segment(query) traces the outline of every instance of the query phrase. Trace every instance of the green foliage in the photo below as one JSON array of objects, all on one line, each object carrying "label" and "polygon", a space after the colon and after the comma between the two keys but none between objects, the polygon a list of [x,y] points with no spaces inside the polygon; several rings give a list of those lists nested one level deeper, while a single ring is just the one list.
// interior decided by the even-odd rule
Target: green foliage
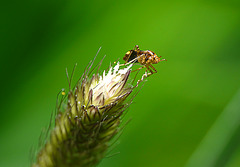
[{"label": "green foliage", "polygon": [[[102,67],[107,68],[110,62],[123,57],[126,52],[137,44],[143,49],[149,49],[169,60],[163,63],[154,65],[159,72],[148,79],[150,84],[145,84],[144,88],[135,99],[135,103],[130,108],[126,119],[131,116],[133,119],[120,138],[121,143],[108,155],[112,158],[105,159],[99,166],[113,166],[117,167],[128,166],[184,166],[209,130],[239,88],[240,78],[240,59],[239,55],[240,23],[240,6],[239,1],[232,0],[228,1],[154,1],[54,1],[41,0],[43,1],[4,1],[1,6],[1,58],[0,65],[2,98],[1,102],[0,143],[0,166],[7,166],[16,167],[29,165],[29,151],[32,146],[36,146],[42,127],[47,126],[51,114],[55,107],[56,94],[63,88],[67,88],[67,80],[64,72],[65,68],[72,69],[75,63],[79,64],[76,70],[74,79],[80,77],[86,64],[92,59],[100,46],[103,48],[99,55],[98,61],[103,55],[107,55]],[[229,167],[239,166],[239,144],[234,142],[236,151],[231,150],[232,155],[229,161]],[[117,152],[122,152],[115,156],[110,156]]]}]

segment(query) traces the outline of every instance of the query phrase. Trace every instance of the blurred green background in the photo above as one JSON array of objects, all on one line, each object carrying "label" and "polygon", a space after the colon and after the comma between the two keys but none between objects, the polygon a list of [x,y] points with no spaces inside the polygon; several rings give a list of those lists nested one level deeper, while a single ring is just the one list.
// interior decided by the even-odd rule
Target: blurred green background
[{"label": "blurred green background", "polygon": [[[86,65],[92,60],[100,46],[102,46],[97,62],[106,54],[103,69],[118,58],[122,59],[125,53],[137,44],[144,50],[149,49],[169,60],[155,65],[158,73],[149,78],[131,106],[127,116],[132,119],[119,139],[120,143],[111,153],[121,153],[105,159],[100,163],[100,167],[144,166],[159,167],[204,166],[219,166],[236,167],[240,166],[240,112],[239,108],[240,102],[239,94],[235,96],[240,86],[240,1],[236,0],[224,1],[209,0],[189,1],[158,1],[154,0],[122,1],[99,1],[36,0],[32,1],[9,1],[1,2],[1,47],[1,59],[0,63],[1,73],[0,150],[0,167],[20,167],[29,166],[29,158],[30,148],[36,145],[42,128],[48,125],[51,113],[55,109],[56,94],[63,88],[67,88],[66,67],[71,71],[75,63],[78,63],[74,78],[80,77]],[[217,151],[215,163],[203,164],[208,162],[207,157],[211,157]],[[221,122],[220,116],[224,112],[228,115],[222,117],[227,119]],[[225,107],[231,102],[235,103],[230,109]],[[219,121],[214,130],[209,130]],[[208,144],[201,146],[204,139]],[[221,139],[225,139],[225,144],[221,144]],[[236,114],[229,114],[234,110]],[[210,133],[210,137],[204,137]]]}]

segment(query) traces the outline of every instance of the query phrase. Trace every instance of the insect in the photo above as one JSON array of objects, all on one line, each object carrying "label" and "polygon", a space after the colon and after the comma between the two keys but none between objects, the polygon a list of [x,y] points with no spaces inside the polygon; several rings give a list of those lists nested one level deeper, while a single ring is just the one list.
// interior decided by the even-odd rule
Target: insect
[{"label": "insect", "polygon": [[147,50],[146,51],[140,50],[138,45],[135,45],[134,49],[127,52],[123,58],[124,62],[125,60],[125,65],[132,63],[139,63],[143,66],[133,71],[133,72],[141,69],[145,67],[146,67],[149,72],[150,70],[150,73],[148,73],[148,77],[149,76],[153,74],[158,72],[157,71],[153,66],[152,64],[156,64],[161,61],[163,61],[166,59],[160,59],[161,57],[162,56],[158,57],[153,51]]}]

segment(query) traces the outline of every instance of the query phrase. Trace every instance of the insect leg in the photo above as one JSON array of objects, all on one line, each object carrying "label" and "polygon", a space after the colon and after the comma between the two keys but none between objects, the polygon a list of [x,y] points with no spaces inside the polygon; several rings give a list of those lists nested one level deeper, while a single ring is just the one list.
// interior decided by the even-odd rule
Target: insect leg
[{"label": "insect leg", "polygon": [[133,72],[138,71],[145,67],[146,66],[143,66],[139,68],[132,71],[130,72]]},{"label": "insect leg", "polygon": [[[146,73],[148,69],[150,71],[150,73],[147,73],[147,77],[151,76],[152,74],[157,73],[157,70],[151,64],[146,65],[146,68],[147,68]],[[151,69],[151,68],[153,68]],[[152,70],[152,69],[154,69]],[[151,68],[150,67],[151,67]],[[154,70],[154,71],[153,71]]]},{"label": "insect leg", "polygon": [[149,64],[149,65],[154,71],[154,73],[157,73],[157,71],[152,64]]},{"label": "insect leg", "polygon": [[149,74],[148,72],[148,76],[152,75],[154,73],[150,67],[149,69],[149,65],[150,64],[146,65],[147,70],[151,71],[150,72]]}]

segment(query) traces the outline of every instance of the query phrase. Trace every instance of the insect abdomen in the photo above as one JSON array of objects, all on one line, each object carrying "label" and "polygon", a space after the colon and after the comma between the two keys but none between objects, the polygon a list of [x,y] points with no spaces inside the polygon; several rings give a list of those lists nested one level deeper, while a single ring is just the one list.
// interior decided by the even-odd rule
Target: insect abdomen
[{"label": "insect abdomen", "polygon": [[[137,57],[137,51],[131,50],[127,52],[123,59],[124,60],[128,62],[129,62],[136,58]],[[136,59],[136,60],[131,63],[134,63],[138,61],[137,59]]]}]

